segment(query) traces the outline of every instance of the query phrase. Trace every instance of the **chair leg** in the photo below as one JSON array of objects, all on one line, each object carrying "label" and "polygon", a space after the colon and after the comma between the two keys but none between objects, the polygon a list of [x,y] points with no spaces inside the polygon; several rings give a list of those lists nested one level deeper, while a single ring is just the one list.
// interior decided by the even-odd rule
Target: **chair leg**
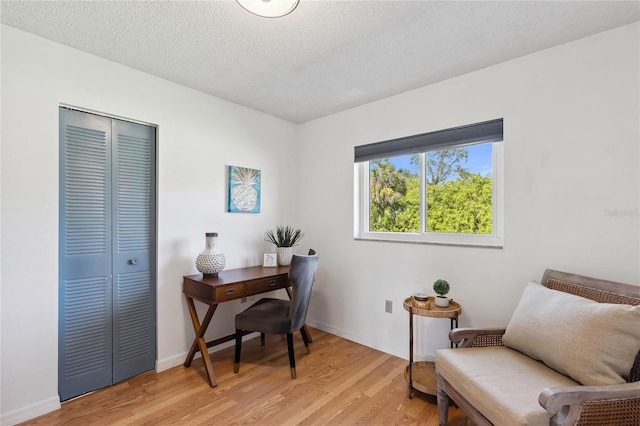
[{"label": "chair leg", "polygon": [[238,329],[236,329],[235,340],[235,346],[234,367],[234,373],[238,373],[239,371],[239,365],[241,353],[242,339],[242,330]]},{"label": "chair leg", "polygon": [[304,325],[300,330],[301,335],[306,349],[307,354],[309,354],[311,353],[309,344],[310,340],[308,335],[304,327]]},{"label": "chair leg", "polygon": [[265,346],[265,333],[261,333],[260,337],[261,339],[261,346]]},{"label": "chair leg", "polygon": [[288,333],[286,334],[287,338],[287,341],[289,357],[291,372],[291,378],[294,379],[296,378],[296,374],[295,359],[293,341],[293,335],[292,333]]},{"label": "chair leg", "polygon": [[437,384],[437,407],[439,422],[439,426],[446,426],[448,423],[448,411],[450,403],[450,398],[442,387],[441,380],[442,380],[440,376],[436,374]]}]

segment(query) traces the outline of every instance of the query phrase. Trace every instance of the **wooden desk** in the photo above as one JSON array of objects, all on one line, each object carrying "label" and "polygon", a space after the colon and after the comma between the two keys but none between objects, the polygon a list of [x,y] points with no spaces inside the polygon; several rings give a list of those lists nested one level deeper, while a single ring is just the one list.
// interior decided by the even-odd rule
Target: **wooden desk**
[{"label": "wooden desk", "polygon": [[[235,339],[233,334],[209,342],[205,341],[204,335],[210,323],[218,304],[225,302],[282,288],[286,289],[290,298],[291,296],[290,283],[288,277],[289,266],[269,267],[256,266],[223,271],[217,276],[204,276],[200,274],[183,276],[183,289],[195,333],[195,337],[184,363],[184,367],[189,367],[197,351],[201,353],[210,386],[215,387],[217,382],[207,348]],[[209,306],[209,307],[201,322],[195,309],[194,299]]]}]

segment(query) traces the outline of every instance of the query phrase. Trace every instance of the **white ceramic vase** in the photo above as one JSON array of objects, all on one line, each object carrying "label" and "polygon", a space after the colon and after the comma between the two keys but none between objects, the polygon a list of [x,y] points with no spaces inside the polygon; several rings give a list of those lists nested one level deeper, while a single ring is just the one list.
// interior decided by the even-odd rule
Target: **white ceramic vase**
[{"label": "white ceramic vase", "polygon": [[226,261],[223,253],[216,248],[218,233],[206,233],[206,245],[205,250],[198,255],[196,259],[196,269],[204,275],[216,276],[224,269]]},{"label": "white ceramic vase", "polygon": [[286,266],[290,265],[293,254],[293,248],[291,247],[276,247],[277,258],[277,262],[279,266]]},{"label": "white ceramic vase", "polygon": [[441,296],[436,296],[435,299],[435,305],[439,307],[448,307],[449,305],[449,300],[447,297]]}]

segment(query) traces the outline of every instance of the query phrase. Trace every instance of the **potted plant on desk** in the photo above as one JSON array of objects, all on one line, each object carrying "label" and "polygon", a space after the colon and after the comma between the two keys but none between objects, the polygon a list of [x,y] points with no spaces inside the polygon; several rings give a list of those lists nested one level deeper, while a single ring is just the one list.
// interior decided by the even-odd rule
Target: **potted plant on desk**
[{"label": "potted plant on desk", "polygon": [[293,253],[292,247],[298,244],[304,235],[301,230],[301,229],[288,226],[277,226],[275,232],[272,230],[268,230],[265,234],[265,240],[275,245],[277,254],[277,262],[279,266],[288,266],[291,261]]},{"label": "potted plant on desk", "polygon": [[450,285],[447,281],[442,279],[438,279],[433,283],[433,288],[437,295],[435,298],[435,302],[436,306],[441,307],[447,307],[449,304],[449,300],[446,296],[450,289]]}]

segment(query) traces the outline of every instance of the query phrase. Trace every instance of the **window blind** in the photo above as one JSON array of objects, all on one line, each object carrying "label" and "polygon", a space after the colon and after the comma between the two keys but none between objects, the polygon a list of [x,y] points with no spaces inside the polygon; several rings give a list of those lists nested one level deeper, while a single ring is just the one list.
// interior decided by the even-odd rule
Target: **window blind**
[{"label": "window blind", "polygon": [[390,157],[442,149],[453,146],[460,146],[473,144],[481,142],[495,142],[503,140],[503,118],[447,129],[420,134],[358,146],[354,147],[354,159],[355,163]]}]

